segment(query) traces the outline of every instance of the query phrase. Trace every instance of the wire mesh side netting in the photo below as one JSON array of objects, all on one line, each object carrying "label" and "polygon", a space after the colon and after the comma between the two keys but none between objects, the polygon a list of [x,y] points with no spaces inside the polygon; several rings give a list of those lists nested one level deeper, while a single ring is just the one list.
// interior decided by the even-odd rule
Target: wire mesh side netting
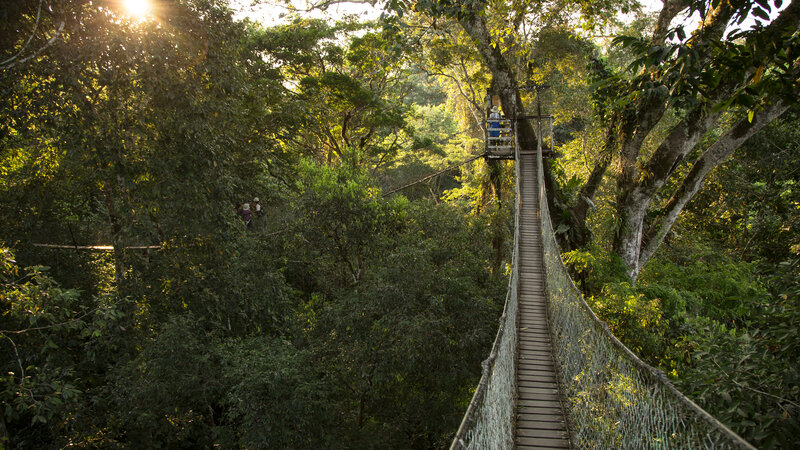
[{"label": "wire mesh side netting", "polygon": [[[515,217],[512,268],[503,314],[500,319],[500,325],[489,357],[483,363],[482,377],[470,403],[459,429],[449,449],[509,449],[513,447],[513,428],[516,397],[516,371],[518,291],[519,206],[517,205]],[[519,167],[516,168],[517,181],[515,189],[517,199],[519,199]]]},{"label": "wire mesh side netting", "polygon": [[[673,449],[705,448],[710,449],[752,449],[753,447],[675,389],[662,372],[644,363],[611,334],[606,324],[597,318],[573,283],[562,261],[549,216],[544,184],[539,182],[543,252],[548,292],[554,357],[558,364],[562,394],[567,408],[572,444],[579,448],[640,449],[644,448]],[[538,177],[543,180],[541,140],[540,136],[538,158]]]}]

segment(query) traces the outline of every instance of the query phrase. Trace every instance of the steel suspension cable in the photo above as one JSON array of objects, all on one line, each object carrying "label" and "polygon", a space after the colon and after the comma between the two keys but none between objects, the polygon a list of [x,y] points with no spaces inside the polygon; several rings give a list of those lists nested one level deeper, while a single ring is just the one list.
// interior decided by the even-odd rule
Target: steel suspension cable
[{"label": "steel suspension cable", "polygon": [[382,196],[385,197],[389,195],[432,178],[443,173],[450,171],[463,165],[473,161],[486,155],[486,153],[482,153],[482,154],[475,156],[457,164],[453,165],[434,173],[397,188],[396,188],[384,193]]}]

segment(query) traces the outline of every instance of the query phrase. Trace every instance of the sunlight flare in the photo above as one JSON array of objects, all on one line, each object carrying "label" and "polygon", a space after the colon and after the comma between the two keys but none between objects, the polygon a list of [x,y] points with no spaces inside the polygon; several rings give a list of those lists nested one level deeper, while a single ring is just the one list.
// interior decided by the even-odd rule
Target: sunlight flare
[{"label": "sunlight flare", "polygon": [[127,13],[134,17],[142,18],[149,14],[151,9],[151,5],[149,0],[123,0],[123,4],[125,9]]}]

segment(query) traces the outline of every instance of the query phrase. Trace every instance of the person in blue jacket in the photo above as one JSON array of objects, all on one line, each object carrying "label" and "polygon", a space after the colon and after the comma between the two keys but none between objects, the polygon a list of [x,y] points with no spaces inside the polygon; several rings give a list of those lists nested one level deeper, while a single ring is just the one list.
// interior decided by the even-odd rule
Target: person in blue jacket
[{"label": "person in blue jacket", "polygon": [[499,108],[497,106],[493,106],[489,115],[489,137],[500,137],[500,124],[499,120],[491,120],[494,119],[501,119],[502,117],[499,112]]}]

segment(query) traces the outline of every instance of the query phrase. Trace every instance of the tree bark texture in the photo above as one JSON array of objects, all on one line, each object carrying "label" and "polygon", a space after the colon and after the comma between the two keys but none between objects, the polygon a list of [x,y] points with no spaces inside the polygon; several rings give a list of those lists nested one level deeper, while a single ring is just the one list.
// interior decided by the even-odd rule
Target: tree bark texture
[{"label": "tree bark texture", "polygon": [[784,103],[779,101],[755,116],[751,122],[746,119],[740,121],[708,148],[694,164],[689,173],[664,207],[662,217],[648,227],[638,265],[640,269],[654,254],[657,248],[661,244],[682,210],[699,190],[702,186],[704,179],[712,169],[729,157],[734,151],[748,139],[784,113],[789,108]]}]

